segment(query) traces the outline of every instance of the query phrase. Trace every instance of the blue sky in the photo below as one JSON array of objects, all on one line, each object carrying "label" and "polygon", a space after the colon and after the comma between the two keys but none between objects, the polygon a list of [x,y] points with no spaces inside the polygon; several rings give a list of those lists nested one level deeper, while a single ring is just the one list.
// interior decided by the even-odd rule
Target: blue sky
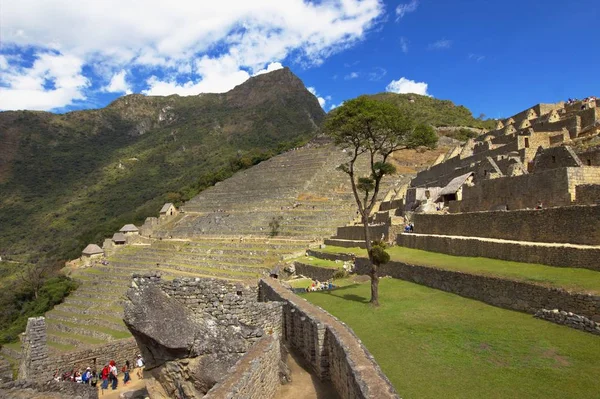
[{"label": "blue sky", "polygon": [[555,102],[568,98],[600,94],[600,80],[597,75],[600,58],[600,2],[596,0],[559,1],[555,0],[496,1],[452,0],[328,0],[305,2],[301,0],[207,1],[144,1],[108,0],[86,3],[57,0],[3,0],[0,20],[0,109],[33,109],[60,112],[104,106],[116,98],[127,93],[194,95],[201,92],[224,92],[252,76],[286,65],[290,67],[317,96],[326,111],[346,100],[362,94],[388,91],[426,94],[470,107],[475,116],[504,117],[539,102]]}]

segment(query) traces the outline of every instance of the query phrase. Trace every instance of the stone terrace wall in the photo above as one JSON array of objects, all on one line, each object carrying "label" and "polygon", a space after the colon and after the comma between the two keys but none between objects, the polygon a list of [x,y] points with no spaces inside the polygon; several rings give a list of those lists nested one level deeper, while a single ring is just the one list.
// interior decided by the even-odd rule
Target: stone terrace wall
[{"label": "stone terrace wall", "polygon": [[[25,380],[19,380],[6,383],[0,385],[0,398],[29,397],[43,398],[47,395],[41,396],[39,394],[49,393],[58,394],[62,398],[94,399],[98,399],[98,390],[88,385],[71,382],[58,382],[54,381],[44,382]],[[52,397],[58,397],[53,395]]]},{"label": "stone terrace wall", "polygon": [[410,248],[421,249],[427,251],[438,252],[458,256],[480,257],[498,259],[519,262],[544,264],[553,266],[585,268],[600,271],[600,248],[580,248],[572,246],[550,246],[534,245],[513,241],[488,241],[475,238],[470,238],[412,234],[400,234],[397,238],[398,245]]},{"label": "stone terrace wall", "polygon": [[139,351],[134,338],[116,341],[104,345],[92,346],[88,349],[49,356],[46,341],[46,325],[44,316],[37,318],[29,318],[27,328],[22,340],[22,354],[19,375],[20,380],[50,381],[55,371],[63,372],[75,368],[95,367],[99,370],[110,360],[115,360],[118,365],[123,365],[127,359],[131,364],[135,364],[136,355]]},{"label": "stone terrace wall", "polygon": [[[412,282],[477,300],[499,307],[535,314],[539,309],[559,309],[588,317],[595,320],[600,320],[600,296],[581,293],[573,293],[562,289],[548,287],[541,285],[516,281],[495,277],[478,275],[429,267],[413,265],[397,262],[391,262],[380,267],[380,276],[388,276]],[[368,274],[369,268],[368,260],[364,258],[357,258],[355,271],[359,274]]]},{"label": "stone terrace wall", "polygon": [[580,185],[576,187],[576,202],[579,204],[591,205],[594,204],[600,204],[600,184],[591,184],[589,185]]},{"label": "stone terrace wall", "polygon": [[226,398],[245,399],[267,399],[274,398],[280,385],[279,376],[279,363],[282,357],[281,350],[281,346],[277,335],[273,336],[266,336],[253,345],[247,353],[230,369],[227,377],[222,381],[213,387],[204,397],[204,399],[222,399]]},{"label": "stone terrace wall", "polygon": [[[600,206],[571,206],[567,207],[549,208],[538,210],[526,210],[483,212],[464,213],[440,215],[426,214],[414,214],[415,233],[462,236],[483,237],[525,241],[567,243],[589,245],[600,245]],[[600,195],[600,184],[597,188]]]},{"label": "stone terrace wall", "polygon": [[[248,283],[230,283],[223,280],[207,278],[178,278],[171,281],[164,281],[159,278],[150,278],[145,281],[159,284],[160,288],[168,295],[177,300],[194,312],[205,312],[216,318],[222,325],[237,325],[237,321],[253,326],[263,328],[265,332],[274,331],[279,332],[281,327],[281,303],[264,303],[258,302],[258,287],[255,279]],[[142,278],[134,280],[143,285]]]},{"label": "stone terrace wall", "polygon": [[[296,274],[305,276],[314,279],[321,281],[326,281],[333,278],[334,274],[336,273],[337,269],[328,268],[315,266],[296,261],[294,264]],[[342,266],[340,263],[340,267]]]},{"label": "stone terrace wall", "polygon": [[13,379],[13,372],[11,364],[6,360],[4,358],[0,357],[0,383],[5,382],[12,381]]},{"label": "stone terrace wall", "polygon": [[475,186],[463,188],[463,197],[461,201],[450,202],[450,211],[454,213],[465,212],[488,211],[499,205],[507,205],[510,210],[530,208],[535,208],[540,200],[545,207],[566,206],[570,205],[575,198],[575,187],[580,184],[600,184],[600,168],[592,167],[578,167],[576,168],[559,168],[532,174],[479,181]]},{"label": "stone terrace wall", "polygon": [[282,335],[284,342],[297,351],[310,365],[320,379],[331,381],[334,387],[342,399],[356,399],[369,398],[374,399],[399,398],[392,385],[382,372],[373,358],[352,330],[321,309],[312,305],[287,290],[274,279],[262,279],[259,284],[260,300],[283,302],[283,326]]}]

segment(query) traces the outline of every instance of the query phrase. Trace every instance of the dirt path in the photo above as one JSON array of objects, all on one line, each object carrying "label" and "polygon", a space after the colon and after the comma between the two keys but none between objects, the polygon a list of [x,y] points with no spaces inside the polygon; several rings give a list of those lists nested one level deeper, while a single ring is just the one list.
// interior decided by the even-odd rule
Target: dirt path
[{"label": "dirt path", "polygon": [[277,399],[337,399],[338,395],[330,384],[321,382],[318,378],[310,373],[301,362],[301,359],[291,353],[288,357],[287,364],[291,371],[292,383],[282,386],[276,395]]},{"label": "dirt path", "polygon": [[104,399],[119,399],[119,395],[123,392],[145,388],[145,384],[144,380],[140,380],[137,375],[137,369],[135,369],[130,373],[131,381],[126,385],[123,384],[123,373],[119,373],[119,383],[116,390],[113,391],[109,386],[108,390],[101,390],[100,388],[101,380],[98,388],[98,394],[99,398]]}]

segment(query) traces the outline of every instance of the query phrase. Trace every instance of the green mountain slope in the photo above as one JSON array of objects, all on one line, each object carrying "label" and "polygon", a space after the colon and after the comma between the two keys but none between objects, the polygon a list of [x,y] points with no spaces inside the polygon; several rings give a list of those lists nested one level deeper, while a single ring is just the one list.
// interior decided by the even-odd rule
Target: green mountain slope
[{"label": "green mountain slope", "polygon": [[126,223],[141,222],[148,216],[156,214],[162,202],[187,200],[207,186],[231,175],[236,171],[310,139],[325,115],[316,99],[290,70],[286,68],[252,78],[225,94],[203,94],[196,96],[147,97],[140,95],[131,95],[120,98],[104,109],[73,112],[61,115],[42,112],[0,112],[0,256],[17,259],[32,260],[45,257],[58,261],[77,257],[84,246],[91,242],[101,243],[103,238]]},{"label": "green mountain slope", "polygon": [[431,97],[413,94],[378,93],[372,96],[373,98],[394,103],[401,109],[410,113],[417,119],[422,122],[428,123],[437,127],[457,126],[490,129],[494,129],[497,121],[490,119],[475,118],[469,109],[461,105],[457,106],[451,100],[442,100]]}]

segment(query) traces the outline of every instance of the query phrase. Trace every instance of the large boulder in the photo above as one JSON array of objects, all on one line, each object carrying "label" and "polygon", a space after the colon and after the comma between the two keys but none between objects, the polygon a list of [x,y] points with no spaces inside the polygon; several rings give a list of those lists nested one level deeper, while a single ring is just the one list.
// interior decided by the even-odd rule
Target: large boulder
[{"label": "large boulder", "polygon": [[246,352],[252,342],[246,339],[262,335],[262,330],[241,324],[225,326],[221,324],[213,317],[205,313],[195,313],[176,300],[168,296],[156,284],[131,287],[127,294],[128,300],[125,304],[124,321],[136,340],[146,363],[146,367],[159,384],[149,384],[148,388],[152,397],[172,397],[183,393],[186,398],[202,397],[214,385],[224,378],[228,369]]}]

